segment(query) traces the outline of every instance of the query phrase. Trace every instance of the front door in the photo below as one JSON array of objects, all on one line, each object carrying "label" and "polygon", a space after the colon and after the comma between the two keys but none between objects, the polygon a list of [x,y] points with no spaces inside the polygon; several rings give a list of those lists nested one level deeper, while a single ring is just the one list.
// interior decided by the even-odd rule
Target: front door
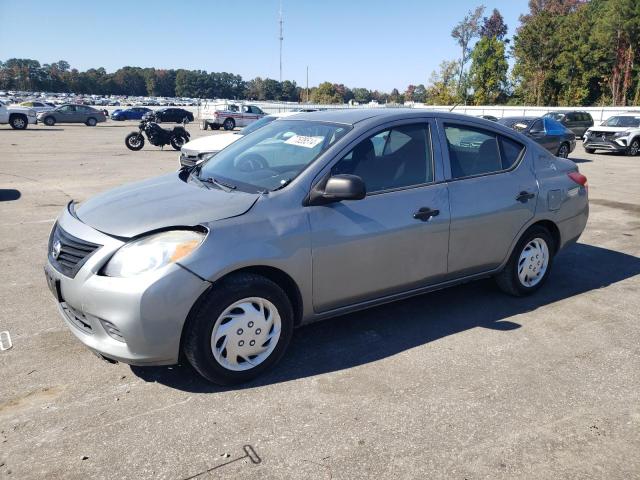
[{"label": "front door", "polygon": [[458,277],[482,272],[497,268],[505,259],[512,243],[522,229],[534,215],[538,191],[537,182],[532,168],[531,153],[526,152],[524,145],[512,138],[457,121],[452,123],[443,122],[441,130],[448,148],[449,163],[451,167],[451,177],[448,185],[451,213],[450,243],[448,264],[450,277]]},{"label": "front door", "polygon": [[413,289],[438,281],[446,275],[449,228],[448,193],[446,183],[434,183],[434,160],[431,145],[430,123],[424,121],[385,129],[364,140],[332,167],[331,175],[348,173],[362,177],[367,189],[367,196],[363,200],[339,202],[323,206],[308,207],[311,228],[313,273],[313,294],[314,310],[322,312]]}]

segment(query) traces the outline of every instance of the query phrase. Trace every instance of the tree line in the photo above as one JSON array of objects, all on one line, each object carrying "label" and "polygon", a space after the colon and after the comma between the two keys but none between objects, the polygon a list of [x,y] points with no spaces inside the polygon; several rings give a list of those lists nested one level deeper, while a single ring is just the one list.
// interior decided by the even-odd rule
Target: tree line
[{"label": "tree line", "polygon": [[[0,63],[0,89],[59,92],[83,94],[293,101],[325,104],[355,102],[403,103],[409,101],[436,105],[469,104],[590,105],[640,105],[640,0],[529,0],[529,12],[522,15],[512,39],[508,38],[508,27],[497,8],[486,17],[484,5],[472,10],[452,29],[451,36],[461,50],[458,58],[443,61],[424,84],[409,85],[401,93],[397,88],[388,93],[327,82],[306,90],[292,81],[257,77],[246,81],[239,75],[225,72],[210,72],[199,70],[142,68],[127,66],[109,74],[103,67],[79,71],[64,61],[41,65],[37,60],[13,58]],[[509,68],[509,58],[513,58],[513,69]]]}]

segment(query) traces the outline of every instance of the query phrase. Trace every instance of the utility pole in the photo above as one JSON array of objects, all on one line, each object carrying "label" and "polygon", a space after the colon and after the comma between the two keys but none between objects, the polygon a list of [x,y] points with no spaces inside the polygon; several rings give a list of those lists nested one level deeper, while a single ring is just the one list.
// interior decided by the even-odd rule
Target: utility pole
[{"label": "utility pole", "polygon": [[279,80],[281,84],[282,82],[282,58],[283,36],[283,29],[282,6],[282,0],[280,0],[279,21],[279,29],[280,33],[279,38],[280,47],[279,70]]},{"label": "utility pole", "polygon": [[308,104],[309,102],[309,68],[307,65],[306,70],[306,98]]}]

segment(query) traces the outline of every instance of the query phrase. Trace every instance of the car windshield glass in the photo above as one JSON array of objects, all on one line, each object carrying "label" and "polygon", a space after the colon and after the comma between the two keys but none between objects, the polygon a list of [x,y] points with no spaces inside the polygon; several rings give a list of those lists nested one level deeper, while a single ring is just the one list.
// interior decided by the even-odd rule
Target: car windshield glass
[{"label": "car windshield glass", "polygon": [[604,126],[617,127],[640,127],[640,116],[615,116],[608,119],[604,124]]},{"label": "car windshield glass", "polygon": [[529,128],[535,119],[519,118],[503,118],[497,122],[501,124],[520,132],[525,130]]},{"label": "car windshield glass", "polygon": [[240,135],[246,135],[274,121],[278,117],[272,116],[266,116],[252,123],[248,126],[244,128],[239,132],[236,132]]},{"label": "car windshield glass", "polygon": [[281,120],[269,124],[251,134],[245,136],[206,161],[196,171],[199,178],[204,181],[212,179],[248,192],[264,192],[283,187],[291,181],[322,153],[347,133],[349,126],[318,122],[287,120]]}]

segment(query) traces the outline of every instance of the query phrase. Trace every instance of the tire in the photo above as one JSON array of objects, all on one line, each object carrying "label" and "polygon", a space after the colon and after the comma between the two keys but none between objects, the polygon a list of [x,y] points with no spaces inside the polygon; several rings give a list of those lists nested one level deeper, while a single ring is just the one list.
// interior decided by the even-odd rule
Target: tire
[{"label": "tire", "polygon": [[190,123],[190,119],[188,117],[184,117],[182,121],[180,122],[176,122],[178,123],[185,124]]},{"label": "tire", "polygon": [[570,148],[569,144],[565,143],[562,143],[559,147],[557,154],[558,157],[563,158],[568,158],[568,156],[570,152]]},{"label": "tire", "polygon": [[631,143],[628,148],[627,151],[627,155],[632,156],[638,155],[639,152],[640,154],[640,140],[639,138],[635,138]]},{"label": "tire", "polygon": [[200,129],[205,131],[207,130],[209,125],[208,122],[204,121],[203,120],[200,124]]},{"label": "tire", "polygon": [[223,126],[224,130],[230,131],[234,129],[236,124],[235,125],[235,121],[233,118],[229,118],[224,121]]},{"label": "tire", "polygon": [[23,130],[27,128],[28,124],[28,120],[26,116],[21,114],[12,114],[10,117],[9,122],[11,127],[16,130]]},{"label": "tire", "polygon": [[175,136],[171,138],[170,143],[174,150],[180,151],[181,147],[185,144],[187,140],[184,137],[180,136]]},{"label": "tire", "polygon": [[[210,290],[190,317],[186,328],[182,344],[183,352],[190,363],[198,373],[211,382],[221,385],[232,385],[249,381],[273,366],[283,355],[290,341],[293,330],[293,311],[290,300],[285,293],[277,284],[266,278],[255,274],[237,274],[224,279],[221,284]],[[247,356],[257,365],[252,366],[243,356]],[[235,315],[229,318],[224,314],[233,311]],[[228,346],[233,346],[232,353],[227,350]],[[223,325],[227,325],[228,332],[224,332]],[[257,351],[262,351],[256,355],[250,354]],[[257,301],[262,303],[261,309]]]},{"label": "tire", "polygon": [[[538,290],[547,279],[552,266],[557,246],[548,230],[540,226],[532,226],[519,240],[503,270],[494,277],[499,288],[504,292],[513,296],[523,296],[531,294]],[[537,255],[535,248],[531,248],[532,243],[542,243],[546,248],[546,258],[542,258],[542,251],[539,255],[541,258],[536,257],[532,258],[533,264],[523,258],[527,249]],[[523,281],[519,270],[523,269],[523,275],[534,274],[530,283]]]},{"label": "tire", "polygon": [[143,135],[137,132],[131,132],[125,139],[125,144],[130,150],[137,151],[141,150],[143,148],[145,141]]},{"label": "tire", "polygon": [[45,125],[50,127],[55,125],[56,121],[54,117],[50,116],[46,116],[43,121]]},{"label": "tire", "polygon": [[85,123],[88,126],[93,127],[97,125],[97,120],[93,117],[91,117],[87,119]]},{"label": "tire", "polygon": [[218,124],[209,124],[210,128],[213,130],[218,130],[220,129],[220,125]]},{"label": "tire", "polygon": [[585,152],[588,154],[593,154],[595,153],[595,149],[591,148],[585,148]]}]

